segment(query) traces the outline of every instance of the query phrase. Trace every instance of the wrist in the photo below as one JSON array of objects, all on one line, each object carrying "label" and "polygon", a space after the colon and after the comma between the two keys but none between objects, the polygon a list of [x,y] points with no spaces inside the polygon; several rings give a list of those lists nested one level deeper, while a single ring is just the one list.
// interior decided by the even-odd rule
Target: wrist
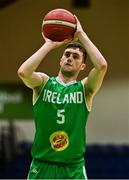
[{"label": "wrist", "polygon": [[50,42],[45,42],[43,46],[41,46],[47,50],[52,50],[53,48],[52,43]]},{"label": "wrist", "polygon": [[77,32],[78,38],[81,38],[86,36],[86,33],[83,31],[79,31]]}]

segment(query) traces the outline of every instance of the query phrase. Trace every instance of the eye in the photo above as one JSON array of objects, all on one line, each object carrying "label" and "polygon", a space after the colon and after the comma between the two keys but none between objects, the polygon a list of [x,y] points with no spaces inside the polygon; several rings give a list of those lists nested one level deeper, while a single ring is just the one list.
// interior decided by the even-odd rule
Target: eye
[{"label": "eye", "polygon": [[66,58],[70,57],[70,52],[66,52],[64,55],[66,56],[64,57],[68,57]]},{"label": "eye", "polygon": [[79,58],[78,55],[73,55],[74,60],[75,59],[78,59]]},{"label": "eye", "polygon": [[80,58],[79,54],[75,53],[73,53],[73,59],[79,59]]}]

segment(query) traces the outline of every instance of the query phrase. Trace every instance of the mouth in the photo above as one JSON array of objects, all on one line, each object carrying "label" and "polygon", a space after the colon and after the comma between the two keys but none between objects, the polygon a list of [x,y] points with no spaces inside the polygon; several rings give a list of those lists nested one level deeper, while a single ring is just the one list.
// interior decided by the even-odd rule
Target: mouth
[{"label": "mouth", "polygon": [[73,65],[69,63],[65,63],[65,65],[70,66],[71,66]]}]

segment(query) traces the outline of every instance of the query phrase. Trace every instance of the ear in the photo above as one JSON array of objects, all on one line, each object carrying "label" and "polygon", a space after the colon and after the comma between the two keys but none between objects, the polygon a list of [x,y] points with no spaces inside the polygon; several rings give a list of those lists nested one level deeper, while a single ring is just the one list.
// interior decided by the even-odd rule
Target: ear
[{"label": "ear", "polygon": [[84,70],[86,68],[86,64],[83,63],[81,66],[81,70]]}]

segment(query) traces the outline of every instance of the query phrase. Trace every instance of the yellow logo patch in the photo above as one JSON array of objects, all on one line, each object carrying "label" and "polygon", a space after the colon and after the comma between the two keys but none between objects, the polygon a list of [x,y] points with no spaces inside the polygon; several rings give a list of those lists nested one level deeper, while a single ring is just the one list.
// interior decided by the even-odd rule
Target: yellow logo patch
[{"label": "yellow logo patch", "polygon": [[51,144],[51,147],[56,151],[62,151],[66,149],[68,147],[69,141],[67,133],[63,131],[57,131],[53,133],[52,133],[49,139]]}]

